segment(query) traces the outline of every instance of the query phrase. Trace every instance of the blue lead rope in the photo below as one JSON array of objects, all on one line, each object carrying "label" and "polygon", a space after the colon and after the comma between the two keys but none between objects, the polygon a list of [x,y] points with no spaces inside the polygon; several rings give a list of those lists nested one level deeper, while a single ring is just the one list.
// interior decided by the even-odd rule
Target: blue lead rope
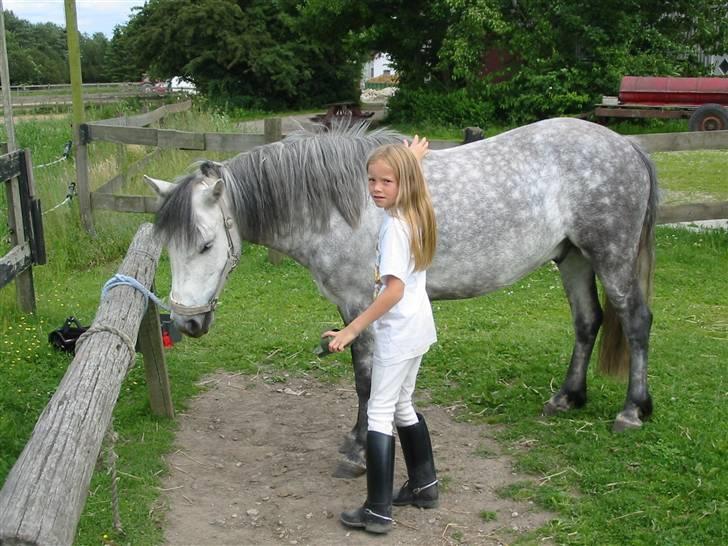
[{"label": "blue lead rope", "polygon": [[149,290],[136,279],[132,277],[120,274],[116,274],[107,281],[103,287],[101,297],[104,298],[109,290],[117,286],[124,285],[131,286],[142,293],[146,297],[147,301],[150,299],[158,306],[168,311],[171,309],[159,299],[154,293]]}]

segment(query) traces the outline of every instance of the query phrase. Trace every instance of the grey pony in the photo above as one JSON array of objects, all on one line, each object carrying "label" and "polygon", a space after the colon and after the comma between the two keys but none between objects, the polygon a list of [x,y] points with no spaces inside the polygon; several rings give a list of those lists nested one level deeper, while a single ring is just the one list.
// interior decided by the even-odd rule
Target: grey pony
[{"label": "grey pony", "polygon": [[[422,164],[432,196],[438,227],[438,248],[427,278],[431,300],[467,298],[489,293],[510,284],[549,261],[557,263],[572,313],[575,342],[566,377],[559,391],[545,403],[544,413],[551,414],[583,406],[586,401],[586,371],[600,326],[615,323],[615,333],[603,332],[603,345],[620,343],[622,354],[602,348],[602,355],[629,367],[627,398],[614,423],[614,431],[640,427],[653,410],[647,383],[648,344],[652,318],[647,302],[654,262],[654,228],[657,204],[657,180],[649,158],[631,141],[599,125],[575,119],[556,118],[521,127],[484,140],[449,149],[431,151]],[[213,223],[227,224],[227,263],[218,258],[213,269],[219,277],[212,285],[189,271],[178,275],[172,258],[172,294],[193,293],[195,301],[180,301],[172,317],[184,332],[195,337],[207,333],[215,306],[199,304],[215,300],[240,249],[238,239],[263,244],[284,253],[309,269],[322,294],[337,306],[346,324],[371,303],[376,239],[383,212],[372,204],[367,194],[366,158],[377,145],[402,141],[402,136],[386,129],[367,132],[365,126],[312,133],[298,132],[281,141],[253,149],[222,163],[204,162],[173,185],[147,179],[164,198],[155,225],[167,242],[171,255],[184,253],[187,260],[204,258],[214,242],[206,240],[215,226],[202,226],[201,218],[213,218]],[[354,475],[365,471],[363,451],[367,428],[366,407],[369,394],[373,339],[370,331],[364,331],[351,348],[359,405],[357,421],[340,450],[344,456],[338,475]],[[600,279],[608,301],[604,311],[597,298],[596,276]],[[218,212],[201,213],[203,206],[219,206]],[[211,192],[206,199],[194,199],[195,192]],[[185,292],[184,284],[199,283]],[[607,321],[610,312],[617,320]]]}]

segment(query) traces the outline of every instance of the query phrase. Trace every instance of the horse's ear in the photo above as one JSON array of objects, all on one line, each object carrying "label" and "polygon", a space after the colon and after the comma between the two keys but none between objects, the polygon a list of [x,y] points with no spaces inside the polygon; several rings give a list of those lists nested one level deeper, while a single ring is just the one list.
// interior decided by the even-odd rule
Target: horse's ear
[{"label": "horse's ear", "polygon": [[210,161],[205,161],[200,164],[200,171],[205,177],[212,178],[218,178],[221,176],[220,172],[219,165],[214,162]]},{"label": "horse's ear", "polygon": [[206,190],[206,197],[207,201],[211,206],[218,202],[222,195],[224,190],[224,183],[222,179],[218,178],[215,182],[212,187]]},{"label": "horse's ear", "polygon": [[159,179],[155,179],[148,176],[144,175],[144,180],[159,196],[164,198],[172,192],[176,185]]}]

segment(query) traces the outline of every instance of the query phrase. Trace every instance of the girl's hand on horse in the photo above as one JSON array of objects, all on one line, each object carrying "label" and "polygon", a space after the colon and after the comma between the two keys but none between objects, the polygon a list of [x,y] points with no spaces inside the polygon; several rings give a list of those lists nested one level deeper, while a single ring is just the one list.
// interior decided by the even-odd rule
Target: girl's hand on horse
[{"label": "girl's hand on horse", "polygon": [[421,138],[416,134],[410,144],[406,139],[403,141],[405,146],[409,148],[412,153],[413,153],[419,162],[429,153],[429,143],[425,137]]},{"label": "girl's hand on horse", "polygon": [[357,335],[351,328],[348,327],[338,331],[332,330],[323,333],[321,336],[323,338],[329,336],[333,337],[329,344],[329,350],[332,352],[342,352],[353,342]]}]

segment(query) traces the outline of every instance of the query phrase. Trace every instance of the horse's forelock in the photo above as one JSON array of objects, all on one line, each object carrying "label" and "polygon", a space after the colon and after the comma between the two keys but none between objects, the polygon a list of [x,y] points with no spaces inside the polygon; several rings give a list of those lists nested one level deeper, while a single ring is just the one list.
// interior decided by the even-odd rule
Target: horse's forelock
[{"label": "horse's forelock", "polygon": [[192,189],[200,176],[199,172],[194,172],[181,178],[172,192],[165,198],[156,215],[155,228],[166,242],[173,240],[186,245],[195,244],[199,237],[196,217],[192,205]]}]

